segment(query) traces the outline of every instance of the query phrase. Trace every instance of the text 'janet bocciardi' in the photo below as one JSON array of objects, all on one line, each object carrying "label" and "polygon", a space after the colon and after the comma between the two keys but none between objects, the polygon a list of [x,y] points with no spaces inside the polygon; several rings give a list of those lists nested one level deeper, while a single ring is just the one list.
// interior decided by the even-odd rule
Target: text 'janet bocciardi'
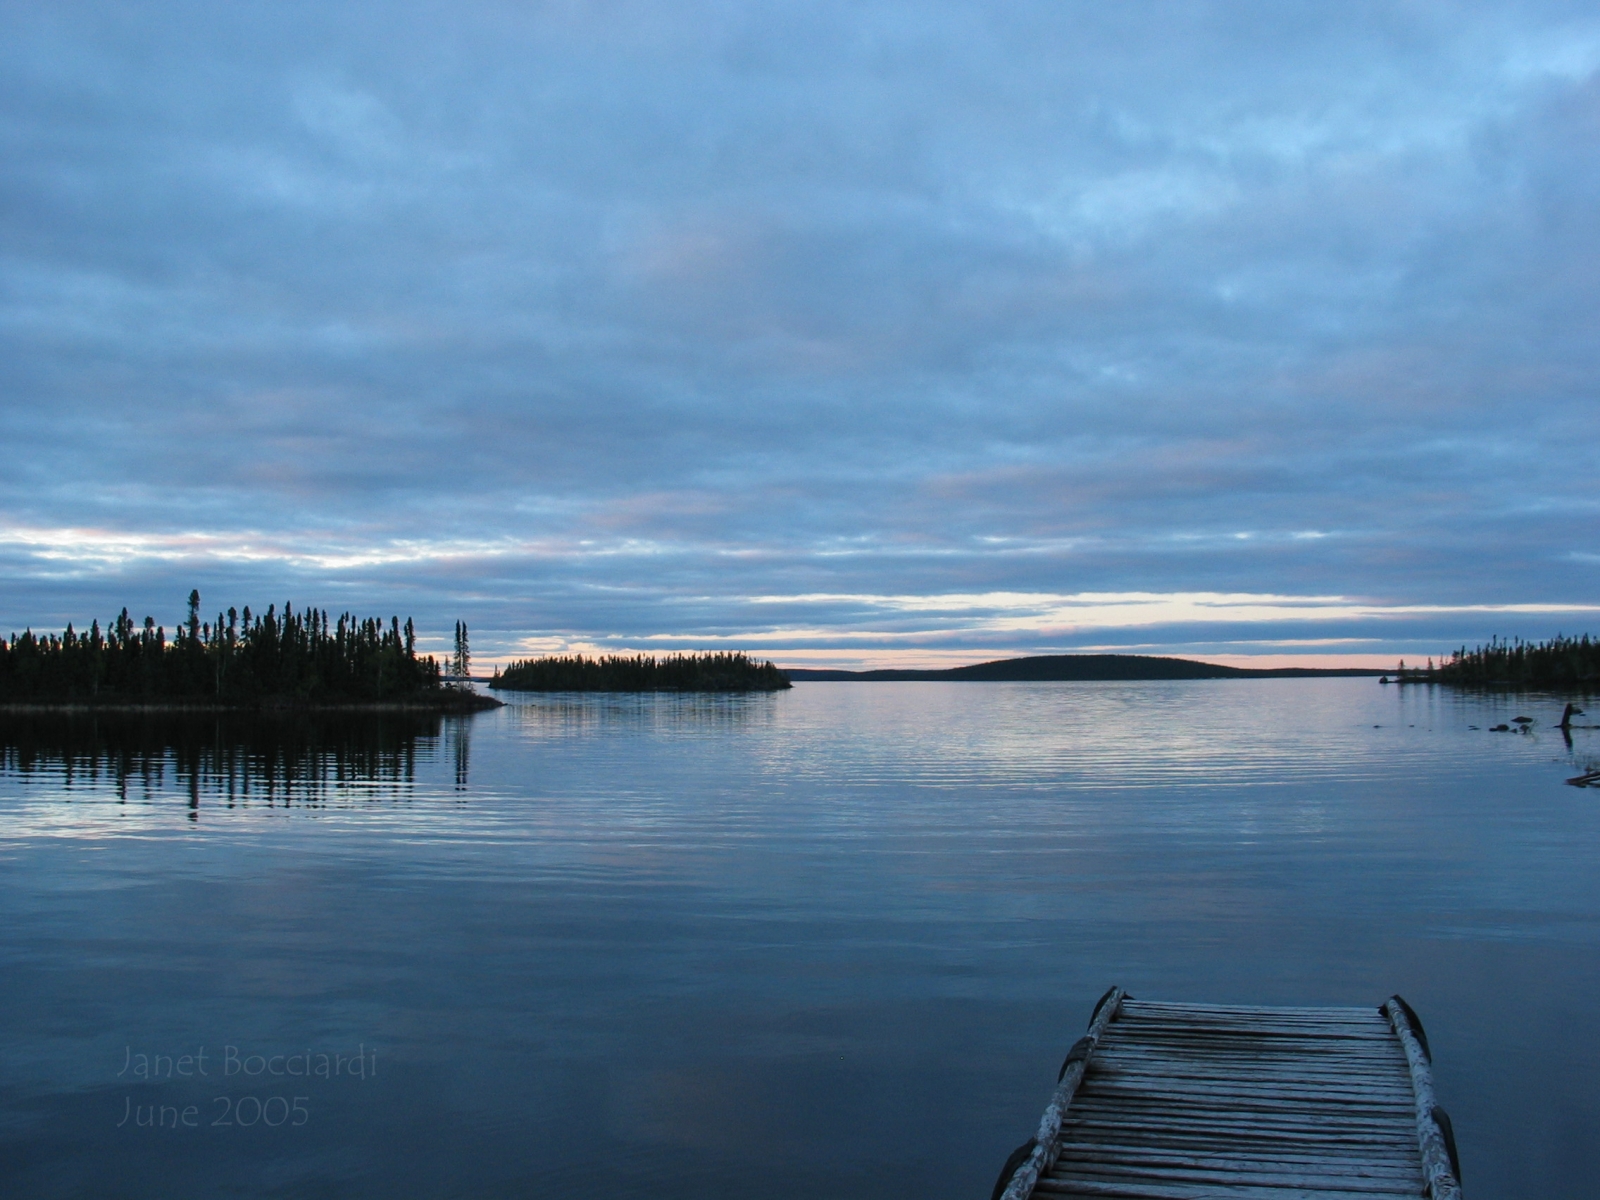
[{"label": "text 'janet bocciardi'", "polygon": [[315,1052],[308,1050],[271,1054],[244,1054],[235,1046],[225,1044],[221,1054],[211,1053],[202,1044],[191,1054],[149,1054],[125,1048],[125,1061],[117,1078],[149,1082],[172,1079],[246,1076],[309,1077],[328,1079],[343,1077],[363,1079],[375,1076],[377,1051],[367,1051],[363,1042],[354,1054]]}]

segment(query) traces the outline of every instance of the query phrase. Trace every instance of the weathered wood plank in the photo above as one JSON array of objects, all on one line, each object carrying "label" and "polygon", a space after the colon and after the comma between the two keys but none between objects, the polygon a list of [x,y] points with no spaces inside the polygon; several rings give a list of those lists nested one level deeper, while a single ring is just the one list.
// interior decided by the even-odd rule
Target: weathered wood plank
[{"label": "weathered wood plank", "polygon": [[1218,1130],[1230,1140],[1308,1145],[1332,1141],[1389,1142],[1406,1150],[1417,1142],[1411,1129],[1396,1130],[1391,1122],[1373,1123],[1336,1122],[1320,1115],[1296,1121],[1283,1114],[1274,1118],[1262,1113],[1231,1117],[1224,1113],[1171,1113],[1158,1108],[1139,1110],[1119,1107],[1099,1111],[1086,1109],[1065,1124],[1078,1139],[1098,1135],[1102,1130],[1111,1134],[1126,1128],[1131,1136],[1209,1136]]},{"label": "weathered wood plank", "polygon": [[1282,1030],[1292,1034],[1311,1037],[1345,1035],[1383,1040],[1392,1036],[1378,1023],[1340,1023],[1322,1026],[1289,1022],[1266,1022],[1230,1023],[1210,1020],[1179,1021],[1148,1019],[1129,1019],[1116,1030],[1117,1036],[1134,1035],[1154,1035],[1164,1032],[1190,1032],[1203,1031],[1211,1035],[1248,1035],[1264,1030]]},{"label": "weathered wood plank", "polygon": [[1222,1170],[1205,1170],[1191,1166],[1157,1166],[1140,1163],[1095,1163],[1065,1170],[1058,1166],[1045,1177],[1054,1182],[1072,1182],[1088,1179],[1111,1182],[1120,1181],[1156,1182],[1160,1184],[1197,1184],[1227,1187],[1273,1187],[1311,1192],[1333,1185],[1343,1192],[1422,1192],[1422,1171],[1412,1178],[1371,1179],[1360,1176],[1340,1176],[1337,1180],[1320,1173],[1281,1173],[1236,1165]]},{"label": "weathered wood plank", "polygon": [[1220,1079],[1236,1078],[1243,1082],[1253,1079],[1268,1080],[1288,1078],[1349,1083],[1352,1079],[1371,1079],[1375,1086],[1395,1088],[1409,1094],[1410,1088],[1404,1061],[1380,1060],[1306,1063],[1297,1065],[1293,1060],[1257,1060],[1238,1058],[1209,1061],[1200,1056],[1120,1055],[1095,1064],[1089,1074],[1091,1080],[1137,1077],[1160,1072],[1164,1065],[1193,1077]]},{"label": "weathered wood plank", "polygon": [[1318,1117],[1297,1124],[1284,1121],[1268,1124],[1262,1120],[1264,1114],[1251,1114],[1243,1121],[1230,1121],[1216,1115],[1175,1116],[1171,1121],[1163,1121],[1158,1113],[1099,1113],[1095,1118],[1067,1126],[1076,1141],[1115,1141],[1118,1130],[1126,1130],[1129,1138],[1158,1138],[1181,1135],[1222,1146],[1245,1141],[1258,1147],[1270,1144],[1301,1148],[1324,1147],[1337,1143],[1372,1146],[1386,1143],[1402,1155],[1411,1149],[1409,1141],[1393,1136],[1386,1124],[1340,1122]]},{"label": "weathered wood plank", "polygon": [[1409,1163],[1417,1159],[1411,1138],[1365,1133],[1272,1131],[1253,1126],[1217,1130],[1198,1127],[1180,1127],[1162,1123],[1152,1124],[1115,1120],[1069,1122],[1064,1128],[1071,1136],[1071,1145],[1088,1147],[1126,1142],[1175,1151],[1182,1150],[1200,1153],[1290,1153],[1310,1156],[1349,1157],[1368,1153]]},{"label": "weathered wood plank", "polygon": [[1206,1073],[1198,1067],[1175,1064],[1170,1071],[1162,1071],[1157,1063],[1146,1066],[1102,1065],[1089,1074],[1088,1082],[1094,1085],[1137,1083],[1153,1080],[1169,1080],[1181,1085],[1189,1081],[1228,1088],[1271,1088],[1336,1094],[1349,1091],[1365,1096],[1396,1097],[1408,1104],[1412,1101],[1412,1090],[1406,1080],[1381,1077],[1372,1081],[1370,1088],[1364,1089],[1353,1083],[1350,1073],[1325,1073],[1312,1074],[1287,1070],[1235,1068]]},{"label": "weathered wood plank", "polygon": [[1108,1051],[1183,1052],[1188,1048],[1205,1054],[1238,1053],[1260,1057],[1365,1058],[1403,1062],[1403,1054],[1392,1038],[1359,1038],[1237,1034],[1221,1035],[1179,1031],[1169,1031],[1158,1034],[1127,1035],[1120,1031],[1104,1049]]},{"label": "weathered wood plank", "polygon": [[1315,1171],[1331,1176],[1353,1176],[1363,1178],[1386,1178],[1421,1183],[1422,1177],[1415,1163],[1396,1156],[1391,1158],[1307,1153],[1284,1148],[1255,1156],[1241,1156],[1236,1145],[1219,1146],[1209,1151],[1192,1149],[1164,1149],[1132,1142],[1109,1142],[1105,1143],[1082,1143],[1064,1146],[1054,1170],[1059,1172],[1065,1165],[1136,1162],[1147,1167],[1188,1167],[1237,1171],[1269,1170],[1287,1173]]},{"label": "weathered wood plank", "polygon": [[1202,1012],[1233,1014],[1244,1013],[1330,1015],[1370,1015],[1376,1011],[1375,1007],[1362,1005],[1354,1006],[1273,1006],[1215,1004],[1180,1001],[1155,1001],[1128,997],[1125,1001],[1126,1011],[1136,1014],[1148,1011]]},{"label": "weathered wood plank", "polygon": [[1100,1051],[1112,1060],[1121,1055],[1153,1054],[1182,1056],[1188,1052],[1184,1044],[1192,1042],[1198,1055],[1219,1058],[1234,1056],[1253,1060],[1284,1061],[1342,1062],[1346,1060],[1387,1062],[1403,1068],[1405,1063],[1403,1050],[1396,1044],[1378,1043],[1363,1045],[1311,1040],[1301,1043],[1264,1043],[1245,1038],[1233,1039],[1200,1039],[1196,1038],[1132,1039],[1119,1036],[1100,1046]]},{"label": "weathered wood plank", "polygon": [[1253,1120],[1230,1122],[1221,1118],[1195,1118],[1163,1120],[1162,1114],[1133,1114],[1118,1112],[1114,1114],[1103,1114],[1066,1126],[1077,1140],[1090,1141],[1095,1137],[1114,1142],[1119,1131],[1125,1130],[1129,1138],[1172,1138],[1175,1144],[1181,1138],[1207,1139],[1220,1147],[1235,1142],[1271,1143],[1280,1146],[1330,1146],[1353,1143],[1362,1146],[1392,1146],[1409,1153],[1414,1139],[1397,1138],[1379,1126],[1332,1125],[1328,1122],[1270,1123]]},{"label": "weathered wood plank", "polygon": [[1254,1100],[1233,1104],[1222,1098],[1196,1098],[1167,1094],[1146,1096],[1124,1096],[1083,1095],[1073,1109],[1087,1116],[1097,1114],[1126,1114],[1130,1119],[1147,1114],[1169,1113],[1177,1120],[1247,1120],[1273,1126],[1279,1123],[1311,1123],[1374,1126],[1381,1128],[1409,1127],[1413,1111],[1399,1106],[1379,1109],[1350,1105],[1316,1105],[1274,1104]]},{"label": "weathered wood plank", "polygon": [[1127,1010],[1120,1020],[1131,1026],[1156,1025],[1201,1025],[1234,1028],[1291,1026],[1314,1029],[1349,1029],[1358,1031],[1384,1027],[1385,1019],[1376,1007],[1357,1016],[1334,1015],[1325,1017],[1277,1013],[1269,1011],[1240,1013],[1217,1010],[1186,1012],[1150,1012],[1134,1007]]},{"label": "weathered wood plank", "polygon": [[1364,1095],[1358,1092],[1297,1088],[1289,1086],[1208,1085],[1200,1081],[1150,1078],[1133,1080],[1096,1080],[1094,1089],[1082,1091],[1083,1099],[1112,1103],[1124,1098],[1138,1099],[1143,1097],[1162,1101],[1171,1100],[1193,1104],[1246,1104],[1252,1107],[1325,1108],[1331,1110],[1350,1108],[1377,1111],[1410,1113],[1416,1108],[1411,1098],[1397,1092],[1387,1096]]},{"label": "weathered wood plank", "polygon": [[1410,1091],[1385,1085],[1364,1093],[1352,1088],[1347,1080],[1311,1081],[1292,1076],[1221,1076],[1209,1078],[1191,1075],[1164,1075],[1153,1073],[1110,1073],[1093,1077],[1093,1094],[1111,1096],[1125,1094],[1142,1088],[1167,1087],[1207,1094],[1296,1096],[1312,1098],[1320,1096],[1333,1100],[1357,1100],[1413,1107]]},{"label": "weathered wood plank", "polygon": [[1286,1028],[1320,1031],[1324,1030],[1383,1033],[1386,1029],[1383,1018],[1374,1011],[1361,1018],[1322,1020],[1264,1014],[1234,1017],[1209,1013],[1185,1016],[1164,1014],[1147,1014],[1129,1013],[1123,1019],[1128,1027],[1189,1026],[1229,1029]]},{"label": "weathered wood plank", "polygon": [[1153,1091],[1145,1095],[1126,1093],[1119,1095],[1082,1095],[1081,1112],[1109,1111],[1133,1113],[1155,1109],[1171,1110],[1175,1116],[1201,1117],[1210,1114],[1248,1114],[1251,1120],[1271,1121],[1276,1117],[1387,1126],[1414,1119],[1414,1107],[1397,1104],[1380,1106],[1351,1102],[1330,1102],[1289,1098],[1281,1101],[1258,1096],[1232,1098],[1216,1094],[1200,1096],[1171,1091]]},{"label": "weathered wood plank", "polygon": [[1179,1184],[1160,1184],[1148,1181],[1071,1180],[1067,1181],[1040,1180],[1040,1194],[1114,1198],[1118,1200],[1377,1200],[1418,1200],[1420,1193],[1407,1190],[1380,1192],[1353,1191],[1330,1187],[1311,1190],[1210,1185],[1200,1188]]},{"label": "weathered wood plank", "polygon": [[1160,1047],[1156,1045],[1106,1047],[1106,1062],[1136,1061],[1141,1057],[1202,1064],[1214,1061],[1281,1067],[1299,1062],[1318,1069],[1346,1072],[1361,1071],[1404,1073],[1405,1059],[1384,1051],[1375,1053],[1319,1053],[1317,1047],[1251,1048],[1241,1043],[1233,1044]]},{"label": "weathered wood plank", "polygon": [[1195,1028],[1228,1031],[1252,1031],[1258,1029],[1287,1029],[1311,1033],[1342,1032],[1360,1035],[1386,1036],[1382,1018],[1375,1013],[1373,1020],[1326,1022],[1322,1023],[1293,1020],[1277,1020],[1265,1017],[1233,1021],[1215,1017],[1173,1018],[1148,1016],[1142,1017],[1128,1016],[1122,1023],[1122,1028],[1143,1030]]},{"label": "weathered wood plank", "polygon": [[1174,1155],[1187,1155],[1202,1159],[1230,1160],[1245,1157],[1265,1162],[1301,1161],[1308,1164],[1340,1162],[1374,1170],[1385,1170],[1408,1178],[1421,1176],[1416,1154],[1406,1145],[1353,1138],[1343,1141],[1304,1142],[1299,1139],[1275,1140],[1254,1140],[1223,1134],[1170,1137],[1153,1132],[1146,1133],[1136,1130],[1120,1131],[1105,1129],[1099,1139],[1083,1138],[1077,1142],[1077,1148],[1089,1153],[1100,1147],[1134,1147],[1139,1155],[1155,1158]]},{"label": "weathered wood plank", "polygon": [[1364,1029],[1359,1036],[1346,1037],[1325,1032],[1299,1032],[1262,1039],[1257,1036],[1260,1031],[1226,1031],[1184,1028],[1173,1026],[1143,1028],[1129,1027],[1115,1030],[1108,1039],[1115,1044],[1145,1045],[1166,1044],[1173,1042],[1200,1042],[1208,1044],[1258,1043],[1261,1050],[1275,1050],[1298,1042],[1307,1043],[1332,1051],[1347,1053],[1370,1053],[1393,1045],[1393,1036],[1369,1035]]},{"label": "weathered wood plank", "polygon": [[1096,1077],[1083,1092],[1085,1098],[1115,1102],[1122,1098],[1136,1099],[1140,1096],[1171,1093],[1188,1095],[1196,1098],[1221,1097],[1293,1099],[1310,1103],[1323,1100],[1331,1104],[1368,1104],[1380,1107],[1414,1108],[1411,1097],[1400,1089],[1384,1088],[1365,1093],[1352,1089],[1347,1082],[1316,1086],[1289,1078],[1213,1079],[1152,1075],[1109,1075]]},{"label": "weathered wood plank", "polygon": [[1393,1034],[1383,1029],[1367,1025],[1345,1024],[1322,1027],[1287,1024],[1251,1024],[1229,1025],[1206,1022],[1183,1023],[1153,1022],[1130,1022],[1117,1031],[1117,1037],[1154,1038],[1177,1036],[1196,1038],[1251,1038],[1266,1034],[1287,1038],[1323,1039],[1330,1038],[1384,1042],[1392,1040]]},{"label": "weathered wood plank", "polygon": [[1162,1017],[1178,1020],[1201,1019],[1228,1020],[1301,1020],[1320,1023],[1344,1021],[1361,1022],[1382,1016],[1380,1006],[1338,1007],[1323,1008],[1184,1004],[1179,1005],[1130,999],[1125,1009],[1127,1019],[1133,1020]]},{"label": "weathered wood plank", "polygon": [[1313,1168],[1360,1176],[1421,1176],[1415,1164],[1398,1155],[1369,1158],[1361,1154],[1318,1152],[1295,1146],[1280,1146],[1272,1150],[1255,1149],[1245,1154],[1232,1142],[1207,1146],[1159,1147],[1130,1140],[1123,1142],[1113,1140],[1099,1143],[1080,1143],[1063,1147],[1057,1164],[1136,1161],[1153,1165],[1165,1164],[1235,1170],[1263,1168],[1303,1170]]},{"label": "weathered wood plank", "polygon": [[1087,1085],[1110,1088],[1145,1085],[1156,1080],[1171,1082],[1175,1086],[1211,1091],[1246,1092],[1253,1090],[1291,1091],[1309,1094],[1349,1094],[1362,1097],[1395,1096],[1408,1105],[1412,1104],[1412,1090],[1403,1074],[1381,1075],[1366,1082],[1350,1074],[1325,1074],[1315,1077],[1283,1070],[1252,1070],[1240,1069],[1210,1073],[1191,1067],[1175,1067],[1163,1072],[1157,1063],[1139,1067],[1102,1064],[1088,1076]]},{"label": "weathered wood plank", "polygon": [[1404,1060],[1387,1059],[1348,1060],[1337,1062],[1309,1062],[1278,1058],[1176,1056],[1156,1054],[1119,1054],[1113,1056],[1108,1054],[1091,1068],[1090,1078],[1118,1075],[1132,1076],[1161,1071],[1165,1068],[1207,1078],[1271,1079],[1285,1077],[1349,1081],[1353,1078],[1370,1078],[1375,1085],[1393,1086],[1409,1092],[1409,1081]]},{"label": "weathered wood plank", "polygon": [[1293,1121],[1282,1118],[1269,1124],[1265,1114],[1254,1113],[1234,1121],[1220,1114],[1173,1114],[1170,1120],[1164,1120],[1160,1112],[1151,1109],[1139,1113],[1116,1110],[1092,1114],[1097,1124],[1113,1129],[1124,1128],[1157,1131],[1164,1129],[1218,1137],[1243,1138],[1253,1141],[1324,1141],[1340,1139],[1369,1143],[1384,1139],[1401,1148],[1411,1145],[1405,1138],[1392,1135],[1392,1122],[1359,1122],[1334,1119],[1320,1115]]},{"label": "weathered wood plank", "polygon": [[1163,1094],[1151,1098],[1149,1102],[1125,1103],[1104,1098],[1085,1098],[1080,1110],[1087,1116],[1117,1114],[1133,1119],[1169,1112],[1175,1121],[1249,1121],[1270,1129],[1295,1124],[1311,1124],[1326,1128],[1361,1128],[1389,1129],[1413,1119],[1412,1111],[1398,1106],[1381,1109],[1365,1108],[1354,1105],[1300,1105],[1259,1101],[1232,1103],[1219,1099],[1197,1101],[1191,1097]]},{"label": "weathered wood plank", "polygon": [[1393,1046],[1378,1042],[1360,1045],[1334,1040],[1279,1040],[1239,1038],[1221,1039],[1205,1039],[1190,1037],[1145,1038],[1138,1041],[1122,1040],[1104,1048],[1113,1057],[1125,1053],[1166,1054],[1175,1057],[1236,1057],[1278,1062],[1301,1060],[1318,1063],[1370,1062],[1404,1067],[1404,1058]]}]

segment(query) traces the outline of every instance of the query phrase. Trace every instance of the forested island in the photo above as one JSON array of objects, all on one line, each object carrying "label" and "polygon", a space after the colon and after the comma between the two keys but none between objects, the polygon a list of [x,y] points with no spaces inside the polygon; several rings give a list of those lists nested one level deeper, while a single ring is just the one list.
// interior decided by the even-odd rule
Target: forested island
[{"label": "forested island", "polygon": [[758,663],[743,653],[674,654],[659,659],[651,656],[551,656],[516,662],[502,671],[497,669],[489,684],[492,689],[520,691],[699,692],[742,692],[786,690],[792,686],[785,673],[770,662]]},{"label": "forested island", "polygon": [[[190,592],[187,620],[170,633],[148,616],[137,626],[125,609],[103,632],[97,619],[82,633],[69,625],[61,635],[25,633],[0,640],[0,705],[183,708],[372,707],[462,711],[498,706],[499,701],[448,685],[435,658],[417,656],[414,622],[342,615],[331,620],[325,610],[270,606],[264,614],[230,609],[212,621],[201,621],[199,593]],[[465,667],[465,629],[457,625],[457,661]]]},{"label": "forested island", "polygon": [[1557,636],[1544,642],[1502,641],[1497,638],[1470,651],[1463,647],[1436,665],[1431,658],[1423,668],[1406,668],[1402,660],[1395,680],[1402,683],[1434,683],[1486,689],[1530,689],[1592,692],[1600,689],[1600,640],[1585,634],[1580,637]]}]

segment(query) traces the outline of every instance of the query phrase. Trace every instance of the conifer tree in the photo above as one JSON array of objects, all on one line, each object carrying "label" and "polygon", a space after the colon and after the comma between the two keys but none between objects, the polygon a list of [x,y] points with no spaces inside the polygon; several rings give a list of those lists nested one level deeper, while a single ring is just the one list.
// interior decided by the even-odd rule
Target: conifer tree
[{"label": "conifer tree", "polygon": [[441,668],[434,658],[416,658],[414,624],[341,615],[334,625],[321,610],[271,606],[263,616],[231,608],[211,622],[199,622],[199,592],[192,591],[186,616],[169,645],[164,628],[146,616],[141,630],[124,608],[104,635],[97,620],[82,634],[70,623],[62,635],[35,635],[30,631],[0,641],[0,700],[209,698],[229,703],[250,703],[268,699],[345,702],[414,696],[437,691]]}]

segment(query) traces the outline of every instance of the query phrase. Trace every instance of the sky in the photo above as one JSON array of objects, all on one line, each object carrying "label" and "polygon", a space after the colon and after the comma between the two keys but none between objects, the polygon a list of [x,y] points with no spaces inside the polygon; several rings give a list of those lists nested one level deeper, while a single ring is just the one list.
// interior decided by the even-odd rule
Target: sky
[{"label": "sky", "polygon": [[752,3],[0,4],[0,633],[146,612],[171,627],[196,587],[207,611],[273,602],[414,618],[435,648],[465,619],[479,664],[556,651],[743,649],[788,665],[949,665],[1029,653],[1158,652],[1225,662],[1389,665],[1500,637],[1600,630],[1600,9],[1577,3]]}]

